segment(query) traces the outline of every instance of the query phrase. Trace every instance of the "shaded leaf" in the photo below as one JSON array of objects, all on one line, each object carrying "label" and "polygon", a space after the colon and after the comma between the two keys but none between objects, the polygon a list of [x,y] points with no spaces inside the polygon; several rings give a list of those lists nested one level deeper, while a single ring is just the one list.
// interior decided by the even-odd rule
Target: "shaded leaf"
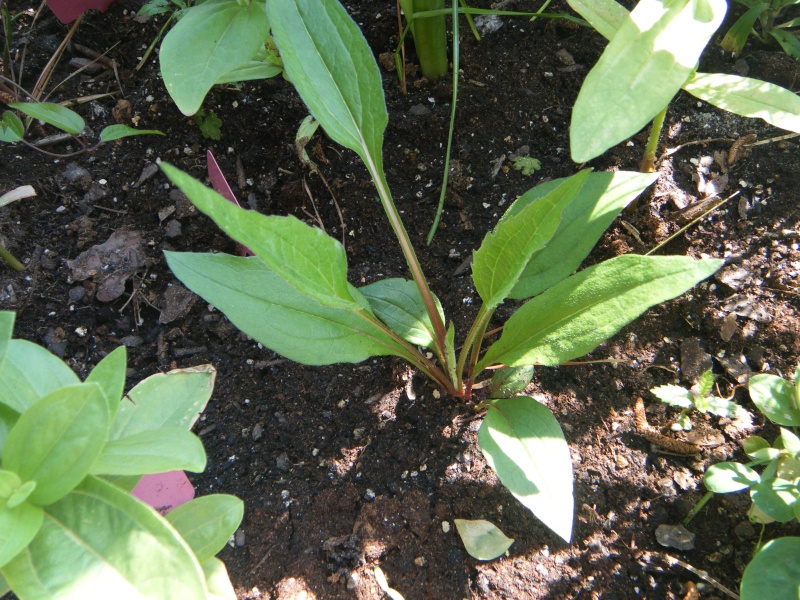
[{"label": "shaded leaf", "polygon": [[760,3],[751,7],[741,16],[736,21],[727,32],[720,43],[720,47],[724,50],[730,52],[740,52],[743,48],[752,29],[756,21],[762,13],[770,8],[770,3]]},{"label": "shaded leaf", "polygon": [[800,595],[800,563],[797,559],[800,554],[800,537],[786,537],[767,542],[755,555],[746,568],[742,576],[740,591],[742,600],[758,600],[764,598],[768,598],[772,600],[796,600]]},{"label": "shaded leaf", "polygon": [[109,414],[112,419],[117,412],[124,389],[126,372],[127,351],[124,346],[120,346],[105,357],[94,367],[86,379],[86,383],[95,383],[99,385],[107,402]]},{"label": "shaded leaf", "polygon": [[17,412],[21,413],[38,400],[61,387],[81,383],[76,375],[65,363],[42,347],[28,341],[15,339],[8,342],[5,360],[0,365],[0,402]]},{"label": "shaded leaf", "polygon": [[0,120],[0,141],[10,143],[14,143],[20,140],[24,137],[24,125],[20,119],[12,111],[4,111],[2,117]]},{"label": "shaded leaf", "polygon": [[[368,301],[375,315],[393,331],[412,344],[430,348],[434,347],[434,329],[418,289],[414,282],[397,278],[390,278],[359,288],[359,290]],[[438,300],[434,297],[440,316],[444,322],[444,313]]]},{"label": "shaded leaf", "polygon": [[24,103],[16,102],[7,105],[31,117],[52,125],[70,134],[76,135],[82,132],[85,127],[85,123],[82,117],[72,110],[58,104],[46,102],[32,103]]},{"label": "shaded leaf", "polygon": [[166,515],[166,519],[173,525],[190,547],[199,561],[203,563],[212,558],[223,549],[242,521],[244,510],[244,503],[233,495],[215,494],[194,499],[175,508]]},{"label": "shaded leaf", "polygon": [[787,522],[795,518],[793,505],[797,502],[800,495],[797,484],[775,477],[766,480],[762,475],[762,480],[751,486],[750,491],[752,501],[761,511],[777,522]]},{"label": "shaded leaf", "polygon": [[144,431],[109,441],[104,445],[101,453],[92,465],[90,472],[95,475],[117,475],[128,476],[161,473],[177,470],[184,470],[200,474],[206,467],[206,454],[201,440],[185,428],[173,426]]},{"label": "shaded leaf", "polygon": [[138,129],[122,124],[118,124],[105,127],[100,133],[100,140],[104,142],[108,142],[130,136],[147,135],[159,135],[164,136],[165,134],[158,130],[150,130],[152,129],[142,130]]},{"label": "shaded leaf", "polygon": [[506,536],[497,526],[486,520],[476,520],[454,519],[454,523],[468,553],[475,559],[485,561],[492,560],[504,554],[514,541]]},{"label": "shaded leaf", "polygon": [[0,569],[23,550],[33,539],[41,526],[44,514],[42,508],[24,501],[15,507],[0,508]]},{"label": "shaded leaf", "polygon": [[776,424],[787,426],[800,426],[800,410],[798,406],[797,389],[787,381],[777,376],[768,374],[759,374],[751,377],[748,382],[748,389],[752,400],[765,416]]},{"label": "shaded leaf", "polygon": [[490,398],[510,398],[522,392],[531,381],[534,373],[534,365],[525,365],[527,366],[505,368],[496,370],[493,375],[489,385],[488,392]]}]

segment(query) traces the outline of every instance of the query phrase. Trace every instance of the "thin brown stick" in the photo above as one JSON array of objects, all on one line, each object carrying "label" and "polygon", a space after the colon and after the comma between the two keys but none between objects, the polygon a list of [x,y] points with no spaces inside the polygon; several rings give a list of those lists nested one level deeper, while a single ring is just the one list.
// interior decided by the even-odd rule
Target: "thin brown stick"
[{"label": "thin brown stick", "polygon": [[31,94],[34,99],[40,100],[45,89],[48,84],[56,66],[62,56],[65,49],[72,38],[82,20],[83,14],[74,22],[64,39],[43,69]]}]

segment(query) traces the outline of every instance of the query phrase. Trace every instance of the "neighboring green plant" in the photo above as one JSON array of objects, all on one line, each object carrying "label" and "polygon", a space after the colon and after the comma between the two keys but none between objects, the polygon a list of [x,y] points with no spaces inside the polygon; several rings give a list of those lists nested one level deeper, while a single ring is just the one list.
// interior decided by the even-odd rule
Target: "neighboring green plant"
[{"label": "neighboring green plant", "polygon": [[541,163],[538,159],[528,156],[517,156],[512,159],[513,166],[515,170],[519,170],[523,175],[528,176],[532,175],[533,173],[542,168]]},{"label": "neighboring green plant", "polygon": [[83,146],[81,150],[66,154],[57,154],[46,151],[24,140],[25,126],[19,117],[13,111],[5,110],[0,120],[0,142],[13,143],[19,142],[37,151],[51,156],[66,157],[95,151],[101,144],[125,137],[150,134],[165,135],[161,132],[156,130],[140,130],[121,124],[108,126],[102,129],[95,144],[90,146],[83,133],[86,126],[83,119],[78,113],[56,103],[42,102],[36,102],[24,103],[19,102],[7,104],[12,108],[21,112],[29,117],[40,120],[53,126],[72,136],[79,145]]},{"label": "neighboring green plant", "polygon": [[[686,519],[687,524],[715,494],[723,494],[748,490],[752,501],[748,514],[751,521],[761,524],[763,537],[764,525],[773,522],[788,522],[800,518],[800,438],[785,427],[781,427],[779,436],[771,447],[767,440],[759,436],[751,436],[744,440],[742,448],[751,460],[747,463],[721,462],[709,467],[704,476],[704,483],[708,491]],[[753,558],[745,570],[741,584],[741,596],[743,600],[759,600],[765,597],[779,599],[798,598],[800,591],[800,537],[788,537],[774,540],[761,547],[760,538]],[[751,399],[769,420],[779,425],[795,427],[800,426],[800,367],[797,368],[794,385],[778,376],[762,374],[751,377],[748,384]]]},{"label": "neighboring green plant", "polygon": [[653,122],[641,166],[643,172],[653,171],[657,144],[668,105],[680,89],[719,108],[745,117],[760,118],[777,127],[800,133],[800,97],[791,91],[776,85],[755,79],[733,75],[696,73],[698,61],[709,40],[722,23],[727,7],[726,0],[678,0],[671,2],[656,0],[641,0],[631,13],[613,0],[568,0],[569,5],[610,41],[602,55],[585,79],[573,109],[570,130],[571,156],[575,162],[584,163],[634,135],[649,123]]},{"label": "neighboring green plant", "polygon": [[702,374],[696,384],[689,389],[674,385],[663,385],[649,390],[664,403],[682,408],[677,424],[683,429],[687,431],[693,428],[689,412],[693,409],[700,412],[713,414],[721,417],[734,418],[747,412],[740,406],[728,399],[715,396],[713,392],[715,378],[712,371],[708,370]]},{"label": "neighboring green plant", "polygon": [[[471,328],[457,346],[454,324],[446,321],[439,301],[431,291],[391,195],[383,168],[383,137],[388,120],[379,69],[360,30],[336,0],[269,0],[266,11],[288,75],[312,114],[331,139],[357,153],[366,166],[410,270],[411,280],[392,278],[357,288],[348,282],[346,251],[339,242],[293,217],[266,216],[240,208],[171,165],[161,163],[167,176],[229,235],[256,254],[251,259],[211,253],[165,253],[171,270],[190,288],[225,313],[236,326],[269,349],[309,366],[362,361],[374,356],[395,355],[407,360],[451,395],[471,401],[477,376],[489,367],[499,367],[489,397],[478,398],[477,409],[487,411],[479,433],[479,443],[490,466],[513,495],[562,538],[570,540],[573,516],[572,469],[569,450],[558,422],[547,408],[529,396],[513,396],[530,381],[533,365],[555,365],[585,354],[653,305],[675,297],[719,269],[721,260],[624,255],[574,273],[614,217],[655,179],[654,175],[628,172],[592,173],[588,170],[534,187],[517,200],[473,255],[472,278],[483,303]],[[484,336],[496,309],[506,300],[527,300],[507,321],[500,337],[483,351]]]},{"label": "neighboring green plant", "polygon": [[193,119],[200,129],[202,136],[207,139],[220,140],[221,136],[221,131],[222,121],[213,110],[200,110],[194,115]]},{"label": "neighboring green plant", "polygon": [[199,0],[196,3],[191,0],[148,0],[135,15],[138,17],[153,17],[166,14],[169,15],[159,32],[149,45],[134,70],[138,72],[146,63],[158,43],[173,21],[179,20],[185,13],[190,8],[194,5],[202,3],[205,0]]},{"label": "neighboring green plant", "polygon": [[415,13],[436,10],[442,10],[446,7],[444,0],[400,0],[400,5],[409,24],[422,74],[430,80],[435,80],[445,75],[448,70],[447,42],[445,16],[444,14],[425,18],[414,18]]},{"label": "neighboring green plant", "polygon": [[21,600],[59,600],[121,597],[134,598],[211,600],[236,598],[223,563],[214,555],[222,549],[243,518],[243,503],[233,496],[215,495],[198,498],[162,516],[130,494],[141,475],[176,470],[203,471],[207,462],[201,440],[189,431],[211,395],[216,371],[209,365],[154,375],[141,382],[124,395],[126,352],[123,346],[102,359],[83,383],[63,362],[43,348],[28,341],[11,339],[14,313],[0,311],[0,597],[10,590]]},{"label": "neighboring green plant", "polygon": [[[726,34],[720,44],[723,49],[730,52],[741,52],[749,36],[753,35],[766,45],[777,42],[786,54],[800,61],[800,41],[792,29],[800,27],[800,18],[795,18],[776,25],[776,22],[785,8],[800,4],[800,0],[772,0],[768,2],[764,2],[757,0],[733,0],[749,9],[733,24]],[[758,20],[759,30],[754,27]]]},{"label": "neighboring green plant", "polygon": [[203,3],[181,10],[182,19],[165,35],[159,54],[160,68],[168,93],[184,115],[192,115],[199,110],[208,91],[215,85],[274,77],[282,72],[282,62],[269,35],[270,26],[265,9],[265,0],[207,0]]}]

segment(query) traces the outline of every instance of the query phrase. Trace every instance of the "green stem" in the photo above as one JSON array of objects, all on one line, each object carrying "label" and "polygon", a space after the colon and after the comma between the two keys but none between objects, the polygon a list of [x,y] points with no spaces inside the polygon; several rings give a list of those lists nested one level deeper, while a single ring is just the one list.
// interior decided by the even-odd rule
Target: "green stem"
[{"label": "green stem", "polygon": [[644,173],[651,173],[655,171],[655,163],[657,147],[667,110],[666,105],[663,110],[657,114],[652,123],[648,140],[640,167],[640,171]]},{"label": "green stem", "polygon": [[0,245],[0,258],[5,262],[13,269],[18,272],[25,270],[25,266],[17,259],[2,245]]},{"label": "green stem", "polygon": [[710,500],[715,493],[708,491],[694,507],[683,521],[683,525],[687,526],[691,521],[705,506]]},{"label": "green stem", "polygon": [[471,389],[471,384],[474,373],[473,372],[479,354],[484,333],[493,314],[494,309],[487,309],[486,305],[482,305],[466,337],[458,358],[456,371],[459,379],[458,383],[459,387],[464,387],[463,383],[463,376],[468,357],[470,359],[469,370],[467,376],[467,389]]},{"label": "green stem", "polygon": [[[444,15],[431,17],[416,19],[413,30],[414,41],[421,68],[422,74],[430,80],[434,80],[446,74],[448,69],[446,26]],[[435,10],[444,8],[444,0],[413,0],[413,13]]]}]

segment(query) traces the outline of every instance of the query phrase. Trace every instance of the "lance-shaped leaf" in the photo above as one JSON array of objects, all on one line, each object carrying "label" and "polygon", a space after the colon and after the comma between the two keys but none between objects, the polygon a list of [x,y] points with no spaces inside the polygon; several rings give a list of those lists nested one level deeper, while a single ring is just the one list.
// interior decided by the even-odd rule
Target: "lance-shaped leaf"
[{"label": "lance-shaped leaf", "polygon": [[169,93],[182,113],[189,115],[196,113],[209,90],[226,73],[249,62],[258,52],[269,34],[269,25],[262,1],[242,2],[232,2],[228,0],[210,0],[182,12],[183,16],[165,37],[161,45],[159,57],[162,76]]},{"label": "lance-shaped leaf", "polygon": [[740,588],[741,598],[748,600],[760,598],[768,598],[773,600],[794,599],[800,597],[800,562],[797,558],[800,554],[800,537],[783,537],[766,543],[755,555],[745,569],[743,574]]},{"label": "lance-shaped leaf", "polygon": [[485,561],[492,560],[504,554],[514,541],[506,536],[500,529],[491,522],[481,519],[476,520],[454,519],[457,530],[468,553],[474,558]]},{"label": "lance-shaped leaf", "polygon": [[699,98],[722,109],[745,117],[760,118],[772,125],[790,131],[800,133],[800,97],[791,91],[775,84],[751,78],[725,74],[696,73],[683,87],[686,91]]},{"label": "lance-shaped leaf", "polygon": [[167,262],[174,273],[186,286],[222,311],[240,330],[272,350],[294,361],[312,365],[322,365],[340,362],[360,362],[372,356],[385,355],[405,356],[404,350],[382,329],[368,320],[359,312],[323,306],[314,299],[301,293],[272,271],[257,258],[242,258],[219,254],[167,253]]},{"label": "lance-shaped leaf", "polygon": [[172,528],[150,508],[112,485],[88,476],[76,489],[56,503],[46,507],[44,521],[39,532],[27,548],[3,568],[3,574],[18,595],[27,600],[82,600],[112,596],[116,598],[174,600],[206,600],[205,576],[188,546]]},{"label": "lance-shaped leaf", "polygon": [[244,503],[233,495],[215,494],[194,499],[175,508],[166,515],[167,519],[188,544],[199,561],[203,563],[210,559],[223,549],[242,521],[244,510]]},{"label": "lance-shaped leaf", "polygon": [[25,340],[10,340],[7,346],[6,357],[0,366],[0,402],[19,413],[23,412],[34,403],[46,395],[64,386],[79,384],[80,380],[65,363],[42,347]]},{"label": "lance-shaped leaf", "polygon": [[[0,568],[11,560],[25,548],[33,539],[40,528],[43,520],[43,509],[26,501],[13,508],[0,508]],[[2,505],[2,499],[0,499],[0,505]]]},{"label": "lance-shaped leaf", "polygon": [[24,136],[24,125],[17,115],[10,111],[4,111],[2,117],[0,120],[0,141],[10,143],[14,143],[21,140]]},{"label": "lance-shaped leaf", "polygon": [[575,162],[582,163],[592,159],[639,131],[665,107],[691,75],[704,48],[723,20],[727,7],[725,0],[678,0],[671,2],[656,0],[641,0],[613,36],[602,56],[586,77],[574,106],[570,130],[571,155]]},{"label": "lance-shaped leaf", "polygon": [[159,135],[164,136],[165,134],[158,130],[141,130],[122,124],[108,126],[102,129],[99,135],[101,141],[108,142],[126,137],[144,135]]},{"label": "lance-shaped leaf", "polygon": [[[434,329],[417,287],[414,282],[397,278],[389,278],[358,289],[368,301],[375,315],[379,318],[393,331],[410,343],[424,347],[433,348],[434,342]],[[444,314],[438,299],[434,297],[440,316],[444,322]]]},{"label": "lance-shaped leaf", "polygon": [[267,4],[267,12],[275,41],[280,51],[286,72],[313,116],[321,123],[329,137],[360,155],[364,162],[381,170],[383,135],[388,120],[379,70],[372,53],[362,33],[337,0],[269,0]]},{"label": "lance-shaped leaf", "polygon": [[678,296],[719,269],[723,263],[716,259],[695,260],[685,257],[647,257],[635,255],[624,255],[586,269],[570,277],[524,304],[506,323],[500,339],[490,347],[478,365],[478,371],[493,363],[517,366],[528,364],[555,365],[586,354],[653,305]]},{"label": "lance-shaped leaf", "polygon": [[347,266],[345,250],[342,245],[319,228],[310,227],[294,217],[266,216],[256,212],[242,209],[188,175],[170,165],[162,163],[162,168],[168,176],[189,198],[200,210],[209,216],[231,237],[246,246],[275,273],[283,278],[302,293],[315,299],[325,306],[357,310],[363,308],[366,302],[359,303],[354,298],[347,280]]},{"label": "lance-shaped leaf", "polygon": [[93,464],[90,473],[97,475],[120,475],[124,476],[163,473],[175,470],[184,470],[197,473],[202,472],[206,465],[206,454],[202,443],[198,437],[183,427],[162,427],[154,430],[145,431],[106,442],[100,455]]},{"label": "lance-shaped leaf", "polygon": [[572,466],[569,449],[558,422],[548,409],[530,397],[520,396],[514,398],[492,401],[478,435],[479,443],[488,464],[494,469],[503,485],[525,506],[533,512],[543,523],[569,543],[571,537],[574,501],[573,497]]},{"label": "lance-shaped leaf", "polygon": [[31,117],[52,125],[70,134],[76,135],[82,132],[85,127],[85,123],[82,117],[75,112],[65,107],[55,103],[43,102],[37,103],[34,102],[30,103],[9,103],[9,106]]},{"label": "lance-shaped leaf", "polygon": [[616,32],[622,25],[630,12],[615,0],[568,0],[569,6],[579,14],[601,35],[607,39],[611,39]]},{"label": "lance-shaped leaf", "polygon": [[92,464],[100,453],[107,436],[109,424],[109,411],[103,392],[97,384],[87,383],[61,388],[39,400],[24,412],[9,433],[3,451],[3,468],[13,471],[24,481],[36,481],[36,487],[28,498],[32,503],[42,505],[53,503],[68,493],[87,475]]},{"label": "lance-shaped leaf", "polygon": [[529,204],[509,218],[502,220],[493,231],[485,237],[481,246],[474,254],[472,269],[472,276],[477,290],[487,308],[492,309],[499,305],[510,293],[534,253],[542,249],[554,234],[561,219],[562,211],[577,195],[590,173],[588,168],[567,179],[552,191],[537,201]]},{"label": "lance-shaped leaf", "polygon": [[112,419],[117,412],[124,389],[126,370],[126,350],[124,346],[120,346],[105,357],[96,365],[87,378],[86,382],[98,383],[106,399],[109,409],[109,413]]},{"label": "lance-shaped leaf", "polygon": [[[619,212],[656,180],[658,175],[620,171],[612,173],[607,172],[591,173],[571,203],[564,208],[558,228],[543,250],[537,254],[529,261],[508,297],[522,299],[534,296],[551,287],[575,271]],[[537,186],[524,194],[511,205],[501,221],[514,215],[527,206],[554,190],[565,179],[557,179]]]}]

